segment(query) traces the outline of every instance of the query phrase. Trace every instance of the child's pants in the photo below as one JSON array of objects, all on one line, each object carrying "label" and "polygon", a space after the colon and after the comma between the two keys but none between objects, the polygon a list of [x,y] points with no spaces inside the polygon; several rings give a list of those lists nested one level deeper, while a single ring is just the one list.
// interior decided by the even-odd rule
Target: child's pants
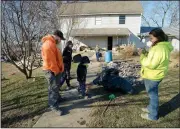
[{"label": "child's pants", "polygon": [[64,68],[63,77],[61,79],[61,85],[63,85],[66,80],[66,82],[67,86],[70,87],[70,75],[71,63],[64,63]]},{"label": "child's pants", "polygon": [[86,83],[84,82],[79,82],[79,85],[80,91],[83,97],[84,96],[86,95]]}]

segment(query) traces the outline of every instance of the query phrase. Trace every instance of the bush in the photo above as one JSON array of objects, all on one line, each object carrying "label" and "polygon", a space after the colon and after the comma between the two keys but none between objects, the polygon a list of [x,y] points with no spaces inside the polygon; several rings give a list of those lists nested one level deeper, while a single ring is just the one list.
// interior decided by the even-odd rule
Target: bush
[{"label": "bush", "polygon": [[136,47],[134,46],[136,45],[129,44],[126,46],[122,45],[124,46],[119,46],[117,49],[117,50],[123,58],[124,59],[134,56],[138,56],[138,52]]},{"label": "bush", "polygon": [[120,52],[125,49],[120,46],[116,48],[116,51]]},{"label": "bush", "polygon": [[170,55],[170,67],[176,68],[179,67],[179,51],[173,51]]},{"label": "bush", "polygon": [[139,51],[135,48],[133,52],[133,56],[139,56],[138,52]]},{"label": "bush", "polygon": [[173,51],[171,54],[171,59],[179,59],[179,51]]},{"label": "bush", "polygon": [[126,57],[130,57],[138,53],[137,52],[137,51],[135,46],[130,44],[126,46],[125,45],[124,49]]}]

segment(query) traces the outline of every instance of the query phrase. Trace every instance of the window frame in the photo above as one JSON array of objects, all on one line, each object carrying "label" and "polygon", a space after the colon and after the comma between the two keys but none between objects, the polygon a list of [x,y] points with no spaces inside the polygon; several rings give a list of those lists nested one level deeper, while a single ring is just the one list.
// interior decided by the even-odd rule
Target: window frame
[{"label": "window frame", "polygon": [[[101,25],[102,23],[102,17],[100,16],[95,16],[95,25]],[[99,22],[98,24],[96,23]]]},{"label": "window frame", "polygon": [[[119,24],[125,24],[126,22],[126,15],[119,15]],[[123,21],[123,22],[122,23],[122,21]]]}]

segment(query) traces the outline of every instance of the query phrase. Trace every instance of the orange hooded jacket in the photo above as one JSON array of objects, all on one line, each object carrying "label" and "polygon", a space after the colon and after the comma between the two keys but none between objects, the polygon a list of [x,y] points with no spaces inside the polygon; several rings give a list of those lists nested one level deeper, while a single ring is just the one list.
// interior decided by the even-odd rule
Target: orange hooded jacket
[{"label": "orange hooded jacket", "polygon": [[42,38],[42,44],[43,42],[41,53],[43,61],[43,70],[48,70],[52,71],[56,75],[64,71],[64,67],[62,55],[60,51],[56,45],[56,42],[53,36],[52,35],[48,35]]}]

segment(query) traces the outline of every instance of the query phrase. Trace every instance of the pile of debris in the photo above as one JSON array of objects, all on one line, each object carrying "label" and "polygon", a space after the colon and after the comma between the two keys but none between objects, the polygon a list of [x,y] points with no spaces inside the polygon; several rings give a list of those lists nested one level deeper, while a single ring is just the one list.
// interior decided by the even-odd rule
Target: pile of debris
[{"label": "pile of debris", "polygon": [[134,86],[138,85],[143,84],[143,82],[140,78],[140,72],[141,66],[140,64],[136,64],[125,62],[121,61],[123,62],[118,62],[116,63],[112,62],[108,63],[106,67],[109,68],[114,68],[119,70],[119,76],[120,76],[126,79]]}]

